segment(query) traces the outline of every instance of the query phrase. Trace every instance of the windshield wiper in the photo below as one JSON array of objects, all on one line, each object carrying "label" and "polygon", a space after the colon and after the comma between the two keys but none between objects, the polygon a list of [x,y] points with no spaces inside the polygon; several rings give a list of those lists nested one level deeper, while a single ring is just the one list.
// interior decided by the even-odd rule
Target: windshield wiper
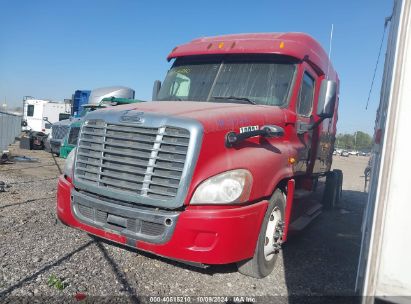
[{"label": "windshield wiper", "polygon": [[254,101],[246,97],[229,96],[212,96],[212,98],[216,99],[231,100],[235,100],[246,101],[251,104],[255,105],[258,104]]}]

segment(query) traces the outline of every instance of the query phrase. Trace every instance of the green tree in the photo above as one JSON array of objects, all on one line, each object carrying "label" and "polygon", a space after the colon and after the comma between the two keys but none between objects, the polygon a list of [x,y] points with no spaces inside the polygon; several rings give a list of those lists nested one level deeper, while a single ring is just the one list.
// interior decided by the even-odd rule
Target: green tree
[{"label": "green tree", "polygon": [[357,150],[370,150],[372,146],[372,139],[370,135],[366,133],[361,131],[357,131],[355,135],[355,146]]},{"label": "green tree", "polygon": [[372,145],[372,137],[368,134],[364,132],[360,131],[357,131],[352,134],[338,134],[336,137],[336,148],[351,150],[362,150],[367,151],[371,149]]}]

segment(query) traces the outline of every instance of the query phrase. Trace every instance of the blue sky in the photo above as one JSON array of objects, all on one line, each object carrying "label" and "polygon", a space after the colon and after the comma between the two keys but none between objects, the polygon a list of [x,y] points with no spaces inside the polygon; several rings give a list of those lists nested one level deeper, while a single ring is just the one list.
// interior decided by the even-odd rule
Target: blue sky
[{"label": "blue sky", "polygon": [[331,58],[341,80],[340,109],[338,128],[340,132],[352,132],[360,130],[372,133],[379,94],[385,49],[384,47],[369,108],[365,111],[365,106],[381,39],[385,17],[391,14],[392,2],[383,0],[357,0],[335,1],[326,0],[298,1],[187,1],[87,0],[55,1],[43,0],[0,0],[0,103],[7,102],[9,107],[19,105],[24,95],[56,100],[69,99],[76,89],[91,89],[104,86],[123,85],[136,89],[136,98],[150,99],[153,81],[157,79],[163,80],[169,65],[165,57],[175,46],[200,36],[250,32],[281,32],[292,31],[305,32],[313,36],[328,50],[330,27],[334,23],[334,36]]}]

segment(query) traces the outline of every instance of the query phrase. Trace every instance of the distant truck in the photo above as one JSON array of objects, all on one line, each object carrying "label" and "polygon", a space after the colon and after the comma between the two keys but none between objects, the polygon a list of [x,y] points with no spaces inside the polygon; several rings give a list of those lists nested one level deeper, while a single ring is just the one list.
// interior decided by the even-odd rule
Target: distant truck
[{"label": "distant truck", "polygon": [[70,105],[65,103],[52,102],[47,100],[31,99],[30,98],[23,101],[23,111],[22,130],[27,133],[21,138],[20,147],[26,149],[44,149],[47,144],[47,138],[50,133],[51,126],[52,124],[70,117]]},{"label": "distant truck", "polygon": [[[301,33],[266,33],[229,35],[197,39],[174,48],[167,58],[174,61],[163,83],[156,81],[153,90],[153,101],[107,108],[89,113],[80,131],[77,147],[68,156],[64,170],[58,181],[57,204],[57,216],[63,223],[109,240],[172,259],[200,266],[215,264],[237,263],[240,273],[261,279],[272,272],[282,243],[286,241],[290,230],[297,231],[303,228],[321,212],[322,206],[333,207],[341,196],[342,172],[331,168],[336,130],[339,88],[339,79],[325,51],[312,37]],[[323,199],[312,200],[315,190],[324,189]],[[325,178],[325,187],[319,187]]]},{"label": "distant truck", "polygon": [[52,131],[46,143],[47,149],[52,153],[59,155],[61,146],[63,141],[67,136],[70,130],[70,124],[78,120],[75,119],[81,117],[85,107],[89,107],[98,106],[104,98],[116,98],[133,99],[135,94],[133,89],[121,86],[112,86],[110,87],[104,87],[91,90],[93,91],[83,90],[77,90],[73,95],[71,112],[72,110],[73,115],[70,120],[58,122],[52,125]]},{"label": "distant truck", "polygon": [[51,132],[49,135],[47,139],[46,146],[46,150],[51,153],[57,154],[58,156],[60,152],[60,148],[63,140],[68,133],[70,129],[70,125],[74,122],[79,120],[81,118],[71,117],[67,119],[54,123],[51,128]]},{"label": "distant truck", "polygon": [[82,105],[83,110],[81,114],[79,119],[73,119],[68,126],[68,131],[61,144],[59,152],[60,157],[66,158],[72,150],[76,147],[79,133],[81,127],[84,121],[86,114],[92,111],[108,107],[116,106],[126,104],[144,102],[141,100],[122,98],[112,98],[105,98],[101,101],[99,105]]},{"label": "distant truck", "polygon": [[23,130],[26,130],[38,132],[42,132],[46,134],[50,133],[51,124],[52,124],[61,120],[66,119],[70,116],[70,105],[64,103],[54,102],[46,100],[32,99],[28,99],[24,101],[23,124]]}]

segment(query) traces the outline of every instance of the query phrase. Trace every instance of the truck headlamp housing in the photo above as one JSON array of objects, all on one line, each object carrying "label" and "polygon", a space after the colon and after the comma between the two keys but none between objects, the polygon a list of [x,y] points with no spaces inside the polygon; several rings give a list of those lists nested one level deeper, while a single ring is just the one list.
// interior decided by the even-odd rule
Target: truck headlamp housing
[{"label": "truck headlamp housing", "polygon": [[64,168],[63,171],[64,176],[68,177],[72,182],[73,179],[74,163],[77,150],[77,148],[75,148],[69,153],[65,162]]},{"label": "truck headlamp housing", "polygon": [[191,200],[190,204],[193,205],[220,204],[233,204],[246,202],[249,198],[253,179],[251,174],[248,170],[242,169],[236,169],[219,174],[209,178],[201,184],[196,190]]}]

